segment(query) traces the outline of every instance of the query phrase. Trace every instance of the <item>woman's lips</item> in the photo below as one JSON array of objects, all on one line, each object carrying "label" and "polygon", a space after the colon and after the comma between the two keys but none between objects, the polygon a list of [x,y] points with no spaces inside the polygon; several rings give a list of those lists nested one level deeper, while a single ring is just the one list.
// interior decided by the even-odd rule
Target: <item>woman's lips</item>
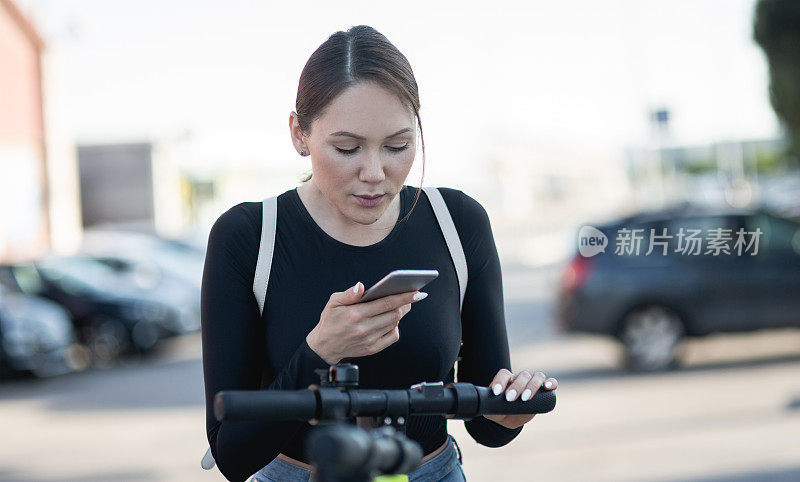
[{"label": "woman's lips", "polygon": [[367,207],[373,207],[380,203],[384,195],[379,196],[373,199],[365,198],[360,196],[354,195],[356,199],[362,206]]}]

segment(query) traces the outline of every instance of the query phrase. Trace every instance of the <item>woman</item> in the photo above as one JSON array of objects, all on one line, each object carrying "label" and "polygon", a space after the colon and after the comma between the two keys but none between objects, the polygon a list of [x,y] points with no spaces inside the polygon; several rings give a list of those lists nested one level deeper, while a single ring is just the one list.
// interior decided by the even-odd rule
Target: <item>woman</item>
[{"label": "woman", "polygon": [[[300,77],[296,106],[289,119],[292,142],[301,156],[311,155],[312,173],[301,185],[278,196],[277,233],[263,316],[252,291],[261,230],[261,202],[242,202],[218,217],[209,236],[202,288],[202,333],[208,439],[219,470],[230,480],[290,480],[309,480],[311,469],[302,445],[311,427],[307,422],[218,422],[213,415],[213,395],[220,390],[243,389],[298,390],[320,381],[313,370],[346,360],[360,366],[360,388],[403,389],[421,381],[453,380],[453,366],[463,337],[462,357],[458,369],[459,381],[492,386],[496,395],[505,390],[507,400],[527,399],[546,382],[542,372],[511,372],[504,316],[500,265],[487,214],[478,202],[457,189],[439,188],[458,232],[468,265],[468,283],[459,318],[459,289],[455,269],[427,197],[404,183],[414,161],[420,104],[416,84],[408,60],[382,35],[366,25],[333,34],[312,54]],[[408,476],[410,480],[465,480],[443,416],[411,416],[406,423],[406,435],[420,443],[425,454],[422,465]],[[440,276],[426,286],[426,294],[415,290],[357,305],[365,290],[393,269],[438,269]],[[492,448],[506,445],[534,415],[487,415],[464,422],[467,430],[478,443]],[[546,389],[556,389],[556,381],[549,378]]]}]

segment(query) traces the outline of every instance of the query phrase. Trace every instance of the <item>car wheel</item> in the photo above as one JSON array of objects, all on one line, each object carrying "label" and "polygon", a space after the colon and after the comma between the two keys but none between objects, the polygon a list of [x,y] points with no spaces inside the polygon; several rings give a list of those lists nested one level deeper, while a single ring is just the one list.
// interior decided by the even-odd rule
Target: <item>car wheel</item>
[{"label": "car wheel", "polygon": [[128,335],[127,330],[123,323],[118,320],[107,318],[101,318],[93,322],[90,328],[90,332],[88,344],[91,355],[92,364],[101,367],[107,366],[113,362],[115,358],[121,354],[127,345],[128,340]]},{"label": "car wheel", "polygon": [[139,321],[134,326],[131,333],[131,337],[134,345],[140,352],[145,352],[154,347],[159,338],[158,328],[154,323],[143,321]]},{"label": "car wheel", "polygon": [[633,310],[626,314],[622,321],[619,337],[624,347],[623,363],[626,368],[637,371],[659,371],[675,368],[678,363],[678,349],[685,334],[684,324],[679,315],[669,308],[658,305],[647,305]]}]

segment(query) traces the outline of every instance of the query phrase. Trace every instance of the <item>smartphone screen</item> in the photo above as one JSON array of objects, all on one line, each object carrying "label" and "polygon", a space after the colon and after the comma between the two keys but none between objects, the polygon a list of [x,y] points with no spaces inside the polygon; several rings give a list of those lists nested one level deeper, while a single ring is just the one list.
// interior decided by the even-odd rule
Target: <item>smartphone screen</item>
[{"label": "smartphone screen", "polygon": [[408,269],[404,270],[394,270],[388,274],[365,292],[359,302],[365,302],[387,296],[411,291],[415,291],[420,289],[436,278],[439,274],[437,270],[417,270]]}]

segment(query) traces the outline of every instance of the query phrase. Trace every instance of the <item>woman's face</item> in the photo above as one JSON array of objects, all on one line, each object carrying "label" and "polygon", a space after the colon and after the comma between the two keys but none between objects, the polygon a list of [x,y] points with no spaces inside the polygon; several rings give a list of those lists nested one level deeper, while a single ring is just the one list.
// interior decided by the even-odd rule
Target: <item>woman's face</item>
[{"label": "woman's face", "polygon": [[[372,82],[362,82],[347,89],[331,102],[322,116],[312,123],[310,137],[303,137],[299,129],[294,111],[291,115],[290,123],[293,140],[298,151],[302,149],[310,154],[313,174],[308,187],[319,191],[345,217],[358,224],[369,225],[379,220],[401,190],[414,161],[416,150],[416,127],[414,114],[392,93]],[[377,205],[370,207],[363,206],[355,196],[383,194]]]}]

